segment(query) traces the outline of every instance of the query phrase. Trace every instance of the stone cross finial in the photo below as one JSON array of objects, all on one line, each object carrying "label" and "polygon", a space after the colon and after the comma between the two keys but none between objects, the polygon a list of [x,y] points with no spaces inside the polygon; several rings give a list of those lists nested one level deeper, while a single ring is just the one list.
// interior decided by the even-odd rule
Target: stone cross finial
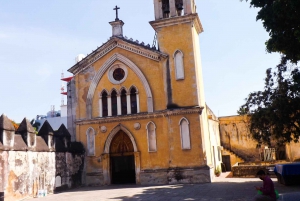
[{"label": "stone cross finial", "polygon": [[116,10],[116,16],[115,21],[118,21],[119,20],[118,15],[118,9],[120,9],[120,7],[117,7],[117,4],[116,7],[112,10]]}]

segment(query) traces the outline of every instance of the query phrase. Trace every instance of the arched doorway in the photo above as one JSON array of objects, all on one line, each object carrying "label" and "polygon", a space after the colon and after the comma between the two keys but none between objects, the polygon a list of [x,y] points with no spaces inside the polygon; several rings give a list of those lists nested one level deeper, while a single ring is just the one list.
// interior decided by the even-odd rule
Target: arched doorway
[{"label": "arched doorway", "polygon": [[131,140],[127,134],[122,130],[119,130],[113,138],[110,145],[110,162],[111,184],[115,184],[136,183],[135,162],[134,153],[134,148]]}]

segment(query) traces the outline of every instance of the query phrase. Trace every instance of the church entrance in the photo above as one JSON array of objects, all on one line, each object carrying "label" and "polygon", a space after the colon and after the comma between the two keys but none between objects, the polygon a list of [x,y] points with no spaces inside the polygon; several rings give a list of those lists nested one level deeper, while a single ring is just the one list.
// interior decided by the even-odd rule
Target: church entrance
[{"label": "church entrance", "polygon": [[133,145],[130,139],[126,133],[123,132],[125,131],[120,130],[114,137],[111,143],[110,148],[110,163],[111,183],[114,184],[120,184],[135,183],[136,181],[135,174],[136,176],[135,169],[134,150]]}]

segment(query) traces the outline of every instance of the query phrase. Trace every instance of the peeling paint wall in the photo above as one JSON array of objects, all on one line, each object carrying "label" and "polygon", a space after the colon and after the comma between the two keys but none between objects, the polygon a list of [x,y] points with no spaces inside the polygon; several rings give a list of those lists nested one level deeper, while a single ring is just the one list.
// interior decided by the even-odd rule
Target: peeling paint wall
[{"label": "peeling paint wall", "polygon": [[[241,158],[246,161],[261,161],[261,157],[263,154],[265,146],[263,144],[259,150],[257,147],[257,142],[252,138],[249,130],[248,129],[248,125],[249,119],[245,116],[231,116],[227,117],[219,117],[220,125],[220,131],[221,143],[224,148],[234,153]],[[300,153],[299,151],[300,143],[296,143],[292,142],[285,146],[277,147],[273,141],[272,146],[276,148],[276,156],[277,160],[285,160],[293,161],[300,160]],[[232,159],[232,166],[234,163]],[[223,151],[224,154],[227,151]]]},{"label": "peeling paint wall", "polygon": [[259,161],[260,159],[260,150],[256,148],[257,143],[256,141],[252,139],[251,135],[247,127],[248,120],[246,116],[232,116],[228,117],[219,117],[220,125],[220,131],[221,143],[224,148],[229,150],[233,152],[247,161]]},{"label": "peeling paint wall", "polygon": [[57,188],[55,184],[55,179],[58,174],[61,178],[61,185],[57,187],[71,188],[79,182],[75,180],[81,172],[83,161],[83,156],[77,155],[73,155],[69,153],[41,152],[33,152],[11,151],[0,152],[0,168],[1,174],[0,181],[0,190],[5,193],[5,200],[14,200],[23,198],[29,196],[36,197],[38,190],[46,189],[49,194],[61,188]]},{"label": "peeling paint wall", "polygon": [[76,92],[75,83],[75,79],[72,79],[67,85],[68,94],[67,97],[67,121],[68,129],[71,135],[71,141],[75,141],[76,138],[75,133],[75,128],[74,121],[76,118],[77,97]]},{"label": "peeling paint wall", "polygon": [[300,160],[300,151],[299,153],[300,146],[300,142],[296,143],[294,142],[292,142],[286,145],[286,156],[289,161],[295,161],[299,162]]}]

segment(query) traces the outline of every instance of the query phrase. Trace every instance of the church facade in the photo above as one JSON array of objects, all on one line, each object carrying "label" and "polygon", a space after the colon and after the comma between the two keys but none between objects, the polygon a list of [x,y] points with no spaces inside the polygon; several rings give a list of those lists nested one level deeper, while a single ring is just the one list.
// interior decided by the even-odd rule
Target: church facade
[{"label": "church facade", "polygon": [[82,142],[86,149],[86,155],[83,179],[86,185],[104,185],[125,183],[148,184],[192,183],[211,182],[214,176],[214,170],[220,163],[220,141],[212,126],[214,125],[211,111],[207,108],[205,103],[199,42],[199,34],[203,31],[201,23],[196,10],[196,6],[193,0],[154,0],[155,20],[149,23],[157,33],[159,49],[122,36],[124,22],[116,17],[115,21],[110,22],[112,29],[112,37],[105,43],[68,70],[74,77],[68,84],[68,128],[72,135],[72,139]]}]

